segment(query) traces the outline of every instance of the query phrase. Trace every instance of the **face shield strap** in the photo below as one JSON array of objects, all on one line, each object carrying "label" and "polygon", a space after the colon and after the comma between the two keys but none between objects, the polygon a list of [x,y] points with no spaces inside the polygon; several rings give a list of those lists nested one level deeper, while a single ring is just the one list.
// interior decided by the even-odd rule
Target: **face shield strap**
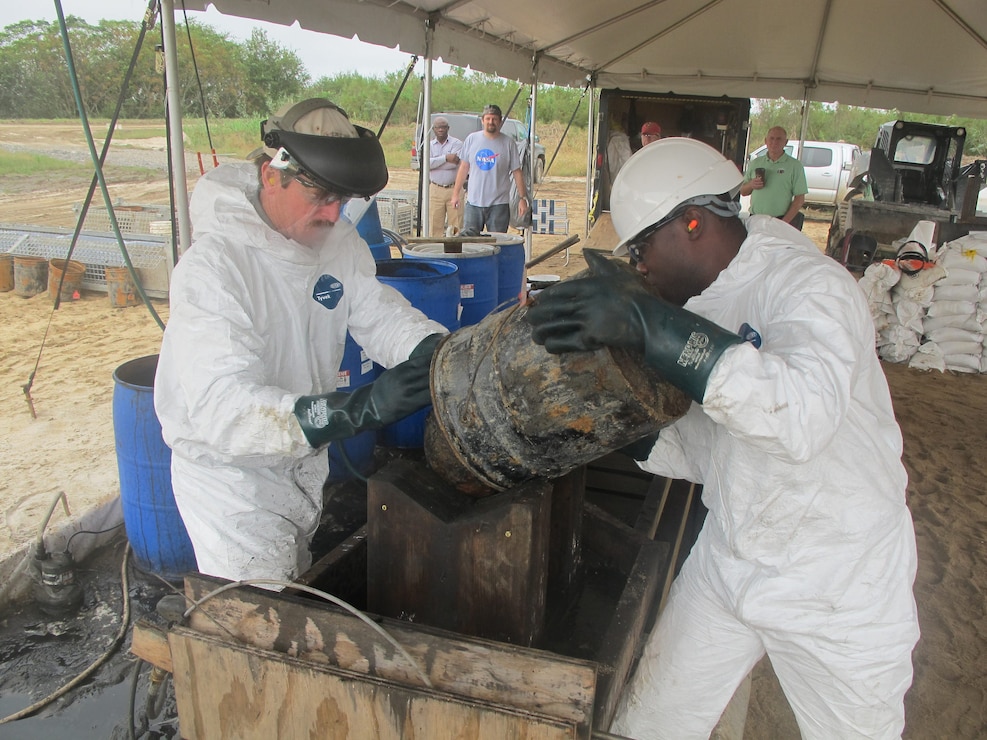
[{"label": "face shield strap", "polygon": [[296,169],[321,187],[329,191],[367,197],[381,191],[386,185],[388,176],[383,150],[376,136],[370,131],[359,126],[355,126],[359,136],[355,138],[314,135],[277,130],[266,131],[263,138],[265,146],[278,150],[276,159],[272,161],[272,166],[282,170]]}]

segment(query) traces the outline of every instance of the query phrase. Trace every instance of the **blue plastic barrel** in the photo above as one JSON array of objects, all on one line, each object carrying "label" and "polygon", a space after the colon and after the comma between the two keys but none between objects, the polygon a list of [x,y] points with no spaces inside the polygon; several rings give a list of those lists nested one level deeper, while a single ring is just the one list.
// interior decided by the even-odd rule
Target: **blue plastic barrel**
[{"label": "blue plastic barrel", "polygon": [[[364,477],[373,472],[376,441],[377,435],[375,431],[366,431],[344,440],[331,443],[328,449],[330,470],[328,479],[331,484],[355,477],[354,473]],[[337,390],[349,392],[374,381],[379,373],[379,367],[368,358],[362,348],[355,341],[347,332],[344,354],[337,376]]]},{"label": "blue plastic barrel", "polygon": [[525,286],[525,248],[523,236],[513,234],[496,232],[491,234],[496,238],[496,243],[500,250],[498,257],[498,295],[497,304],[502,310],[515,304],[519,295]]},{"label": "blue plastic barrel", "polygon": [[[379,281],[396,289],[410,301],[413,306],[444,326],[451,332],[460,328],[460,289],[457,264],[449,261],[423,258],[382,261],[377,262],[377,276]],[[404,448],[421,448],[424,444],[424,425],[430,406],[382,429],[378,434],[378,441],[382,446]]]},{"label": "blue plastic barrel", "polygon": [[453,262],[458,266],[459,272],[461,312],[460,323],[463,327],[478,323],[495,309],[498,304],[499,287],[498,258],[500,247],[495,244],[482,244],[466,243],[462,245],[463,253],[446,253],[442,243],[423,243],[404,247],[403,252],[406,259],[435,259]]},{"label": "blue plastic barrel", "polygon": [[356,225],[357,230],[360,235],[368,244],[375,260],[384,260],[391,259],[390,241],[383,233],[376,200],[371,200],[370,204]]},{"label": "blue plastic barrel", "polygon": [[198,570],[193,549],[174,499],[171,477],[171,450],[163,441],[161,427],[153,407],[153,384],[159,355],[150,355],[124,363],[113,372],[114,388],[112,408],[122,507],[126,532],[138,567],[148,572],[156,573],[169,580],[178,580],[186,573]]}]

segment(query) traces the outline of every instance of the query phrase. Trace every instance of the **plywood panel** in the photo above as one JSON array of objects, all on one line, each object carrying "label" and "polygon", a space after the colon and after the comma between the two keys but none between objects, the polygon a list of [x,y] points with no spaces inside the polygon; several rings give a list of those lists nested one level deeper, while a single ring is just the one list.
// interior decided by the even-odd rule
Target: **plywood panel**
[{"label": "plywood panel", "polygon": [[309,738],[404,740],[503,740],[529,738],[567,740],[578,737],[574,723],[387,681],[287,657],[281,654],[202,635],[183,628],[175,628],[168,634],[175,668],[175,688],[182,736],[190,740]]},{"label": "plywood panel", "polygon": [[[379,617],[376,621],[403,646],[432,683],[433,688],[471,699],[542,713],[572,722],[588,735],[596,686],[596,663],[464,635]],[[419,673],[394,647],[356,617],[314,601],[256,589],[240,588],[208,599],[190,615],[189,627],[200,633],[231,639],[266,650],[273,650],[291,657],[414,686],[422,685]],[[186,596],[197,601],[226,581],[198,575],[186,577]]]}]

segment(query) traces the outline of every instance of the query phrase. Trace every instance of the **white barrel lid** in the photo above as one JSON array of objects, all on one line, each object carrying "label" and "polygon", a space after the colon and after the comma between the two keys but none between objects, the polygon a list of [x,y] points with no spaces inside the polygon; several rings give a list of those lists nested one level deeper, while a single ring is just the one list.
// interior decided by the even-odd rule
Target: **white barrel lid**
[{"label": "white barrel lid", "polygon": [[462,253],[452,253],[446,252],[444,243],[418,243],[402,247],[402,252],[407,255],[418,256],[426,256],[452,260],[480,257],[495,255],[500,252],[500,247],[495,244],[462,243]]}]

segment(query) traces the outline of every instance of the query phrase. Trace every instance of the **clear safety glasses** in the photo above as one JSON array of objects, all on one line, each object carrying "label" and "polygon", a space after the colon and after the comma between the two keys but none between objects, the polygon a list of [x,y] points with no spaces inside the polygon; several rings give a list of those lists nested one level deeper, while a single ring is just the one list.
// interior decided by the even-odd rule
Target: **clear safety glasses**
[{"label": "clear safety glasses", "polygon": [[292,178],[306,189],[304,191],[308,200],[315,206],[320,207],[338,203],[343,206],[354,197],[350,194],[344,194],[331,191],[309,180],[301,175],[297,175]]}]

